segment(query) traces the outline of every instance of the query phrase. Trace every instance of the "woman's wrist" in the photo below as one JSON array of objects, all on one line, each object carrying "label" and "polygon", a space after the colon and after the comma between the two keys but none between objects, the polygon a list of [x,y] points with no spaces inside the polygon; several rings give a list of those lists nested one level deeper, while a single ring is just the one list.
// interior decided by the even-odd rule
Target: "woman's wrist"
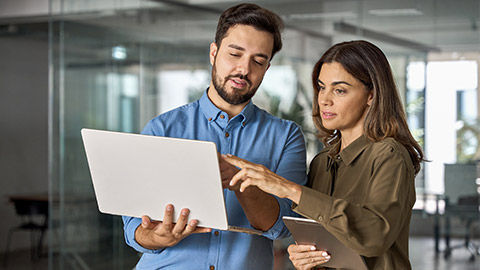
[{"label": "woman's wrist", "polygon": [[290,182],[289,190],[289,194],[287,196],[288,199],[297,204],[299,203],[301,197],[302,191],[302,190],[301,186],[293,182]]}]

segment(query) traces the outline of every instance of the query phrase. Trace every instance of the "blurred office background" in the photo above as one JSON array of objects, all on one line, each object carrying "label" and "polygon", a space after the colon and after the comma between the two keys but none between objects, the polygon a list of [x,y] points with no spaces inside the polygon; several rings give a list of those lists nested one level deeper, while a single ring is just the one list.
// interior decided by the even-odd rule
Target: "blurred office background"
[{"label": "blurred office background", "polygon": [[[218,18],[222,10],[241,2],[230,0],[104,0],[0,0],[0,238],[0,267],[7,269],[132,269],[140,256],[124,244],[121,218],[98,213],[80,134],[83,127],[138,133],[148,120],[161,113],[198,98],[208,86],[211,68],[208,57],[209,44],[213,41]],[[295,121],[302,126],[307,143],[309,161],[320,148],[311,119],[312,89],[310,75],[314,64],[327,48],[338,42],[356,39],[369,40],[383,49],[391,64],[406,109],[411,130],[424,148],[429,161],[416,179],[417,200],[411,226],[410,252],[414,269],[480,269],[479,242],[478,191],[480,172],[480,96],[478,91],[480,54],[480,0],[408,0],[404,1],[376,0],[260,0],[255,2],[278,13],[285,20],[284,47],[274,60],[253,102],[274,114]],[[292,269],[285,255],[285,247],[291,239],[276,242],[276,269]]]}]

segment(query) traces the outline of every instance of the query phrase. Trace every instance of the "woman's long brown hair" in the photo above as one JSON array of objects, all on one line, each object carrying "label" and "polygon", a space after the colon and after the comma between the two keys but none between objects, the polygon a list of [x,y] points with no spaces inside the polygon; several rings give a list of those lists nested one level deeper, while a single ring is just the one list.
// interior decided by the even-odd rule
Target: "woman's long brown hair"
[{"label": "woman's long brown hair", "polygon": [[369,42],[360,40],[339,43],[328,49],[315,65],[312,74],[312,79],[314,90],[313,110],[312,110],[314,123],[319,131],[319,137],[325,145],[330,145],[338,142],[341,138],[341,133],[337,130],[330,130],[325,128],[322,123],[318,101],[318,94],[319,90],[318,77],[323,64],[328,63],[336,62],[342,65],[345,70],[365,85],[369,91],[373,91],[373,99],[371,105],[368,109],[364,125],[364,133],[368,139],[376,142],[384,139],[388,137],[392,137],[402,144],[408,151],[412,160],[416,174],[420,171],[420,165],[424,158],[423,152],[419,144],[413,137],[408,127],[405,111],[399,96],[389,63],[383,52],[376,46]]}]

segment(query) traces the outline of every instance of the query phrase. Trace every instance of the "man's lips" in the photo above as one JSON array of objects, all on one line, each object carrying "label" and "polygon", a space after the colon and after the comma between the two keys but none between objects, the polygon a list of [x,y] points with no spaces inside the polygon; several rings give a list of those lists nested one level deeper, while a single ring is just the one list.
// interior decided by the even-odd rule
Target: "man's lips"
[{"label": "man's lips", "polygon": [[241,88],[245,87],[248,83],[244,80],[236,78],[231,78],[230,80],[233,85],[237,88]]},{"label": "man's lips", "polygon": [[229,80],[233,86],[233,87],[237,88],[241,88],[240,89],[251,85],[251,83],[246,76],[238,75],[232,75],[226,78]]}]

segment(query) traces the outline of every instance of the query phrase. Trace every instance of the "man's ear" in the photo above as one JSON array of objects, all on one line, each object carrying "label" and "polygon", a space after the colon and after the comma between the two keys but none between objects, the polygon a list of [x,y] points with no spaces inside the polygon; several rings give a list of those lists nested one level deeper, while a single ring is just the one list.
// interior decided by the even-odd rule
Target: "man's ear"
[{"label": "man's ear", "polygon": [[210,45],[210,51],[209,56],[211,65],[213,66],[215,59],[216,53],[217,55],[218,48],[216,44],[217,43],[212,42]]}]

